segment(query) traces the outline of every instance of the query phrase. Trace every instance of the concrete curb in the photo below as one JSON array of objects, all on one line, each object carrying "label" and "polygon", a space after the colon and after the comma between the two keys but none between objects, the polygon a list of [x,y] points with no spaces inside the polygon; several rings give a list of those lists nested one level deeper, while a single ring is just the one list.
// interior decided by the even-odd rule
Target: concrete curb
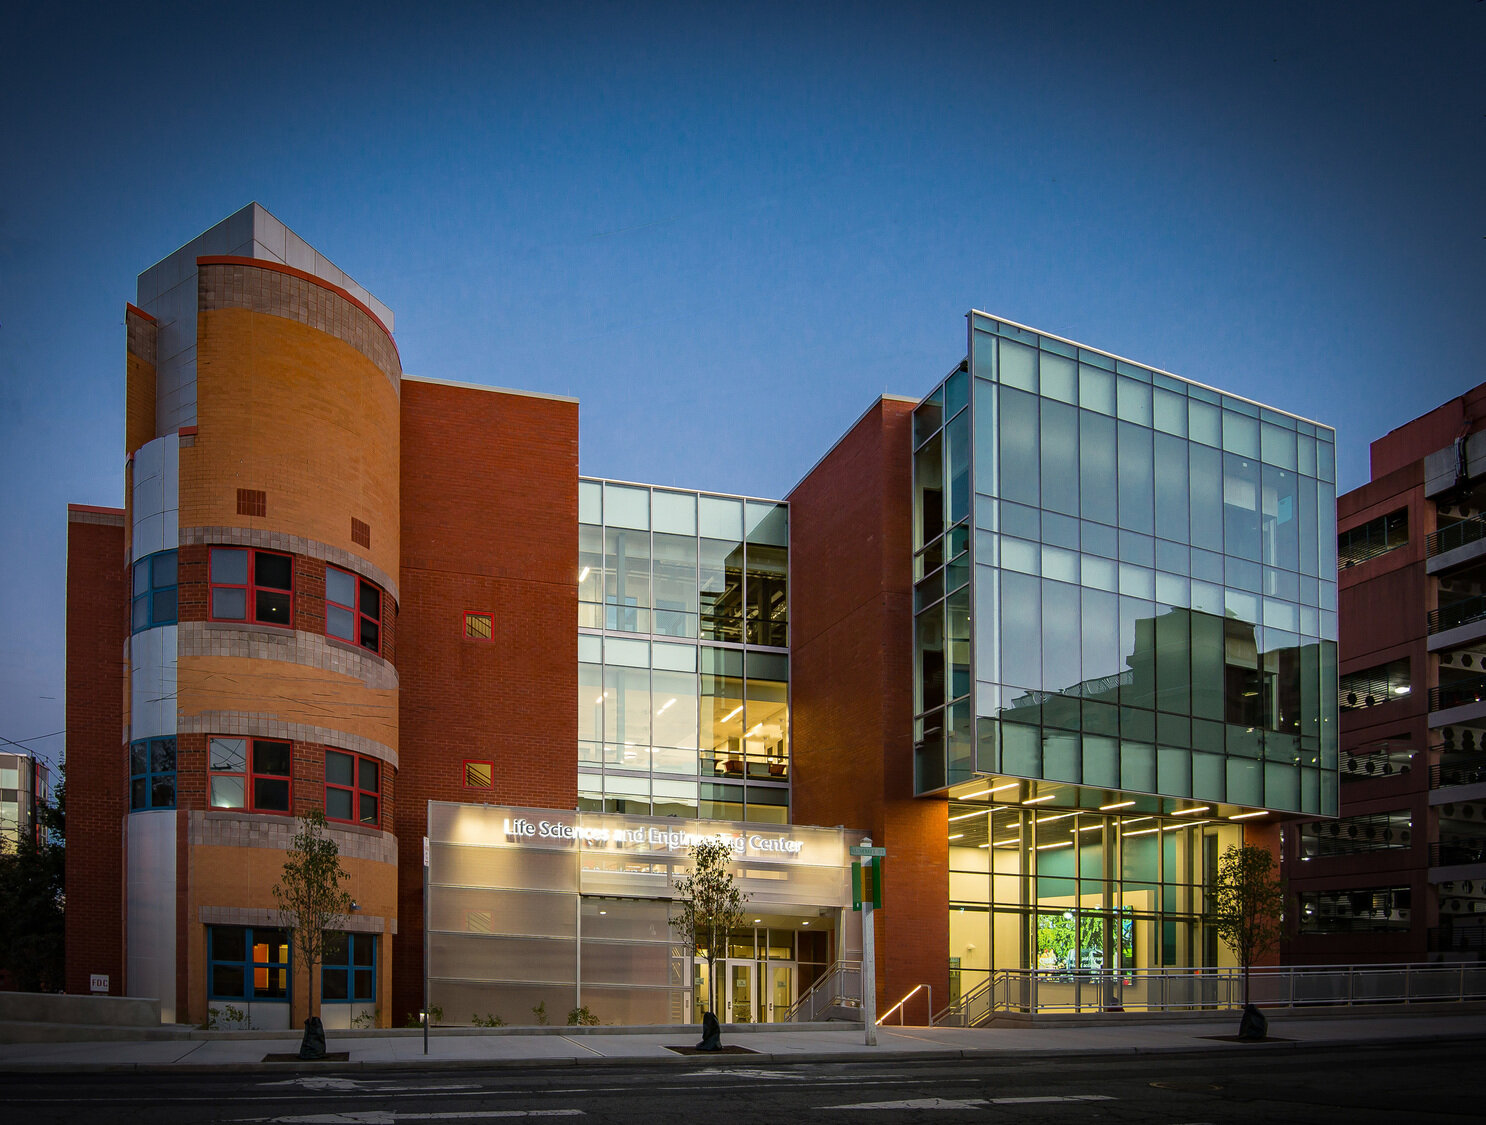
[{"label": "concrete curb", "polygon": [[1157,1046],[1084,1046],[1059,1049],[954,1048],[914,1051],[859,1046],[837,1051],[708,1056],[694,1055],[461,1059],[420,1059],[364,1060],[339,1063],[293,1062],[48,1063],[0,1063],[0,1075],[37,1074],[68,1074],[299,1073],[310,1072],[331,1075],[344,1073],[485,1070],[520,1070],[537,1071],[567,1068],[661,1067],[672,1068],[773,1066],[867,1061],[893,1063],[921,1061],[1013,1061],[1132,1056],[1212,1054],[1235,1050],[1276,1052],[1349,1049],[1363,1045],[1375,1047],[1421,1045],[1474,1041],[1486,1044],[1485,1028],[1477,1035],[1433,1034],[1415,1036],[1351,1037],[1304,1041],[1274,1040],[1249,1043],[1216,1040]]}]

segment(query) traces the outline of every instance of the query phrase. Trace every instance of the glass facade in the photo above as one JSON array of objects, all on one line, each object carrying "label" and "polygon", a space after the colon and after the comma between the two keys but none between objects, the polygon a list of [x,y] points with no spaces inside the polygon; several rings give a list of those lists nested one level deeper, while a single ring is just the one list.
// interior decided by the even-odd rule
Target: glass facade
[{"label": "glass facade", "polygon": [[1103,981],[1118,980],[1119,970],[1233,964],[1204,911],[1204,887],[1213,877],[1223,848],[1242,842],[1239,824],[1226,821],[1167,819],[1133,808],[1083,811],[1050,802],[1026,808],[1016,800],[1023,788],[1012,784],[1009,805],[950,801],[950,912],[951,991],[969,992],[993,969],[1034,968],[1047,974],[1043,986],[1076,986],[1103,972]]},{"label": "glass facade", "polygon": [[1150,813],[1173,815],[1197,802],[1243,808],[1335,815],[1337,798],[1335,454],[1332,429],[975,312],[970,318],[969,358],[918,407],[914,418],[915,774],[917,792],[930,793],[991,776],[1083,787],[1074,804],[1095,809],[1119,793],[1160,797]]},{"label": "glass facade", "polygon": [[579,664],[578,711],[579,809],[785,824],[789,817],[788,506],[777,502],[584,479],[579,482]]}]

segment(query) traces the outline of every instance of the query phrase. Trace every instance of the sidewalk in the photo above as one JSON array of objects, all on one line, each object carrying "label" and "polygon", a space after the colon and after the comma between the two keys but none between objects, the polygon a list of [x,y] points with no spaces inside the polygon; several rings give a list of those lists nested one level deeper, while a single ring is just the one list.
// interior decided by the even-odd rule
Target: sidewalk
[{"label": "sidewalk", "polygon": [[746,1067],[803,1061],[981,1058],[1206,1051],[1287,1050],[1346,1044],[1486,1038],[1486,1013],[1339,1015],[1335,1018],[1299,1018],[1278,1010],[1270,1015],[1270,1040],[1259,1045],[1213,1038],[1237,1033],[1237,1013],[1210,1020],[1088,1026],[971,1029],[951,1028],[878,1028],[878,1047],[866,1047],[861,1026],[838,1024],[779,1030],[730,1026],[723,1031],[724,1045],[750,1048],[755,1054],[679,1055],[667,1047],[694,1045],[699,1035],[695,1027],[481,1032],[471,1029],[437,1029],[429,1036],[427,1056],[421,1032],[329,1032],[328,1050],[349,1052],[348,1062],[264,1062],[265,1055],[297,1052],[299,1033],[189,1032],[172,1039],[9,1043],[0,1044],[0,1073],[223,1070],[343,1070],[625,1064],[660,1064]]}]

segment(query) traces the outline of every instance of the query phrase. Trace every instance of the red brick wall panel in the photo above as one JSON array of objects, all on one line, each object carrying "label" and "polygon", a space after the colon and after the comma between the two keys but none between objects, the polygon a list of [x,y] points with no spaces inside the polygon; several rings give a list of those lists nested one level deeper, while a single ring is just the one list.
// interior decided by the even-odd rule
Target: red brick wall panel
[{"label": "red brick wall panel", "polygon": [[841,824],[866,830],[888,850],[877,933],[879,1011],[899,1000],[916,985],[929,984],[941,998],[948,993],[947,804],[912,796],[911,403],[885,398],[875,405],[791,493],[791,607],[793,636],[791,678],[794,819],[803,824]]},{"label": "red brick wall panel", "polygon": [[[396,1024],[421,1005],[422,842],[428,800],[461,801],[472,798],[461,782],[466,757],[494,761],[494,791],[482,795],[495,803],[570,809],[576,807],[577,681],[577,403],[570,401],[405,379],[402,385],[401,571],[398,633],[402,762],[396,778],[401,809],[399,845],[399,923],[391,1017]],[[494,620],[494,642],[466,640],[462,618],[466,611],[490,612]]]},{"label": "red brick wall panel", "polygon": [[129,587],[124,559],[123,511],[118,511],[116,523],[81,522],[88,515],[99,516],[97,509],[70,515],[68,535],[66,644],[67,806],[65,977],[67,991],[88,993],[90,973],[108,973],[111,994],[124,992],[122,824],[127,812],[127,773],[123,733],[123,654],[127,633]]}]

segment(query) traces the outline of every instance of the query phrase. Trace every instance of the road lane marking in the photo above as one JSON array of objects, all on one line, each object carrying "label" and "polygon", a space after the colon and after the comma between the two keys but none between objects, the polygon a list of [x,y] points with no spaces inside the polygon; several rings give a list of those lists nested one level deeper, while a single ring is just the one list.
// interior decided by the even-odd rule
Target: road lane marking
[{"label": "road lane marking", "polygon": [[583,1110],[572,1108],[556,1109],[510,1110],[476,1110],[433,1112],[403,1112],[378,1110],[358,1112],[281,1116],[266,1118],[237,1119],[241,1124],[260,1123],[264,1125],[396,1125],[400,1122],[423,1121],[520,1118],[529,1117],[563,1117],[585,1115]]},{"label": "road lane marking", "polygon": [[990,1105],[1016,1105],[1102,1101],[1117,1100],[1108,1095],[1085,1095],[1004,1097],[987,1099],[981,1098],[960,1099],[930,1098],[837,1105],[820,1107],[824,1109],[849,1110],[964,1109],[972,1109]]},{"label": "road lane marking", "polygon": [[464,1091],[481,1089],[477,1084],[441,1084],[409,1086],[330,1076],[304,1076],[291,1079],[259,1083],[261,1087],[294,1086],[313,1091],[334,1091],[382,1094],[409,1091]]},{"label": "road lane marking", "polygon": [[985,1099],[976,1099],[956,1100],[935,1097],[929,1098],[837,1105],[820,1107],[821,1109],[844,1110],[927,1110],[931,1109],[948,1110],[964,1110],[980,1108],[987,1104]]}]

